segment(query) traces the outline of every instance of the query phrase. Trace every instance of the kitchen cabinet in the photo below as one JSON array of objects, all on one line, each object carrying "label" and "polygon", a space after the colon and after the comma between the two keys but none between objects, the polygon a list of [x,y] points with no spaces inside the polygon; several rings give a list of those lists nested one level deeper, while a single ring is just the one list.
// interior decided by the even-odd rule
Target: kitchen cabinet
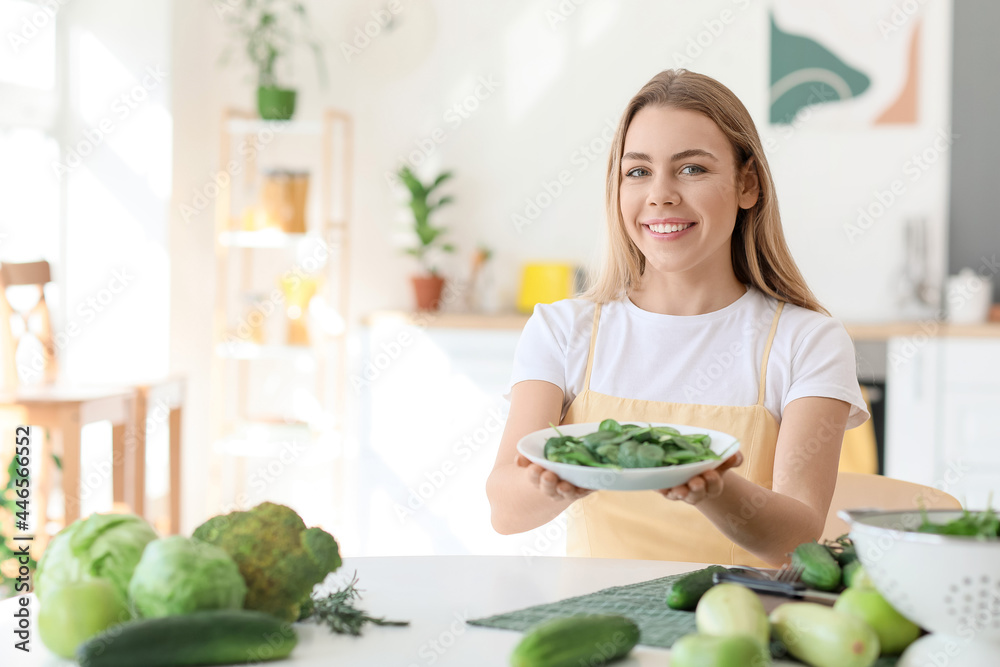
[{"label": "kitchen cabinet", "polygon": [[347,531],[352,554],[396,556],[434,554],[561,555],[565,554],[565,521],[561,518],[525,534],[502,536],[493,531],[485,485],[495,459],[506,420],[507,403],[503,398],[524,317],[513,315],[490,318],[444,313],[417,314],[375,313],[364,319],[361,364],[349,381],[360,408],[356,449],[348,451],[351,474],[345,482],[352,511]]},{"label": "kitchen cabinet", "polygon": [[886,475],[940,488],[972,508],[984,508],[993,492],[1000,494],[1000,375],[1000,338],[933,337],[916,335],[891,338],[888,344],[886,439]]}]

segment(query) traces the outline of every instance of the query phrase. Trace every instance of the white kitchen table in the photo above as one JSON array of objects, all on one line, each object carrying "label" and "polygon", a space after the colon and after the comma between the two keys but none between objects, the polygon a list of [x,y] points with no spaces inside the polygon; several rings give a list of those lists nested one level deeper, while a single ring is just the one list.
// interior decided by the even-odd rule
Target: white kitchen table
[{"label": "white kitchen table", "polygon": [[[327,584],[339,588],[356,570],[362,608],[371,615],[410,621],[409,627],[366,626],[361,637],[340,636],[313,624],[298,624],[299,642],[289,659],[275,664],[295,667],[341,665],[353,667],[501,667],[509,664],[508,657],[523,634],[506,630],[467,625],[464,621],[594,592],[608,587],[631,584],[699,568],[699,564],[652,561],[551,557],[488,556],[350,557]],[[38,667],[74,664],[54,657],[40,644],[35,623],[31,623],[31,655],[13,649],[14,598],[0,602],[1,666]],[[613,664],[623,667],[666,667],[669,650],[640,646],[635,648],[628,659]],[[32,596],[32,621],[39,610]],[[793,665],[779,660],[775,665]]]}]

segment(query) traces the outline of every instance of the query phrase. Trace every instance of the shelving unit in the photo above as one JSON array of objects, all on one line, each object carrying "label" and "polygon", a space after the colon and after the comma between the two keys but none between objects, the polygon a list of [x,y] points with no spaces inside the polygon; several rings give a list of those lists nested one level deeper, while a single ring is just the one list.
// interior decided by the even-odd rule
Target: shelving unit
[{"label": "shelving unit", "polygon": [[[211,400],[211,427],[209,511],[216,514],[220,506],[239,502],[246,479],[246,459],[253,457],[276,457],[289,446],[335,464],[335,475],[341,475],[337,462],[343,439],[347,383],[347,325],[352,163],[352,120],[346,113],[326,109],[320,120],[268,121],[237,110],[227,110],[222,117],[219,152],[220,178],[215,213],[215,251],[216,261]],[[261,174],[272,169],[309,172],[309,191],[305,206],[305,230],[288,231],[261,224]],[[292,332],[287,318],[292,311],[308,324]],[[298,288],[304,308],[290,303]],[[335,478],[330,486],[342,487]]]}]

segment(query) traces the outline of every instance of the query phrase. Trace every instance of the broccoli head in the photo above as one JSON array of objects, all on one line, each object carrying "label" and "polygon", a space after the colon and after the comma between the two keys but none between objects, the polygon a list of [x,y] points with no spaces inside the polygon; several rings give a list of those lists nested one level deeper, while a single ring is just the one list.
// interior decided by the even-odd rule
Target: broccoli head
[{"label": "broccoli head", "polygon": [[308,603],[313,587],[342,564],[338,546],[333,536],[317,527],[307,528],[303,520],[292,508],[278,504],[265,502],[247,511],[239,511],[211,518],[194,531],[193,538],[219,546],[235,560],[248,588],[244,607],[269,613],[292,623],[299,618],[301,606]]}]

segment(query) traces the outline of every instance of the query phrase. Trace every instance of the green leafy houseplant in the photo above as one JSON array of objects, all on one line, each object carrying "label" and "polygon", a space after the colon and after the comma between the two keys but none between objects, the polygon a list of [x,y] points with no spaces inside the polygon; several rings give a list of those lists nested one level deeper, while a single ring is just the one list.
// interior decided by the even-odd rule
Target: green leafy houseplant
[{"label": "green leafy houseplant", "polygon": [[449,195],[433,197],[437,188],[452,177],[453,173],[449,171],[443,172],[427,184],[423,182],[405,164],[397,171],[397,175],[409,192],[410,198],[408,205],[413,215],[414,229],[417,240],[417,245],[406,249],[407,253],[416,257],[425,274],[412,277],[417,299],[417,307],[421,310],[436,310],[440,301],[440,296],[444,282],[432,260],[435,251],[450,253],[456,249],[452,244],[444,242],[443,236],[448,228],[433,225],[430,219],[432,214],[443,206],[453,202],[453,198]]},{"label": "green leafy houseplant", "polygon": [[450,195],[442,196],[431,202],[431,195],[439,186],[453,176],[452,172],[444,172],[437,176],[431,183],[425,184],[419,180],[409,167],[405,165],[396,173],[409,192],[410,198],[408,205],[413,214],[415,231],[418,241],[416,246],[406,249],[407,253],[417,258],[426,273],[437,275],[437,269],[429,260],[429,253],[436,248],[444,252],[454,252],[454,246],[443,242],[442,235],[448,230],[444,227],[436,227],[431,224],[430,217],[435,211],[454,201]]},{"label": "green leafy houseplant", "polygon": [[[277,75],[276,66],[279,60],[287,55],[296,44],[305,44],[313,51],[321,79],[325,80],[325,68],[320,44],[309,36],[309,20],[305,4],[292,0],[212,0],[217,12],[234,30],[241,39],[244,52],[257,71],[257,85],[258,109],[262,118],[276,120],[287,120],[291,118],[295,110],[296,91],[282,86]],[[232,49],[223,53],[223,62],[228,61]]]}]

